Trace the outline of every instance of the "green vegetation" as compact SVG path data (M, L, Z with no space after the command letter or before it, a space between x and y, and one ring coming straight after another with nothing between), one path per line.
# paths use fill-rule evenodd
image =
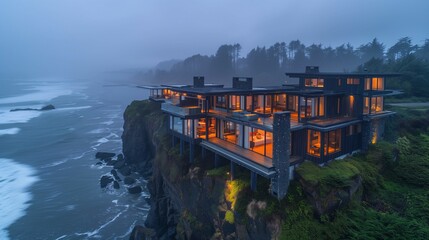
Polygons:
M226 177L229 170L229 166L224 166L216 168L215 168L207 171L207 176L213 176Z
M140 117L153 113L157 113L161 114L160 108L160 104L158 103L151 102L150 100L144 100L140 101L136 100L129 105L124 113L124 118L126 119Z
M225 217L225 221L226 221L231 224L234 224L234 213L232 211L228 210L227 212L226 210Z
M312 205L304 192L301 184L297 181L292 182L287 196L282 201L278 201L267 193L269 182L258 178L258 192L252 192L246 185L239 185L231 196L237 196L235 203L235 222L249 224L249 219L256 217L268 220L274 216L279 216L282 220L280 239L429 239L429 129L423 129L417 133L411 126L400 131L401 137L397 137L394 142L381 142L370 147L369 153L355 155L342 160L334 161L324 167L320 167L312 163L304 163L297 170L297 174L308 183L317 187L320 193L328 193L330 189L341 189L349 187L357 176L362 177L362 198L353 199L348 205L336 210L328 215L316 216ZM414 118L427 118L427 116L420 116L410 114L387 124L388 128ZM256 201L265 203L265 208L257 208L249 216L249 204ZM243 180L248 179L246 175Z
M341 188L346 187L351 185L353 179L359 176L360 172L359 169L354 166L352 161L335 161L325 167L321 167L311 162L305 162L298 168L296 172L304 179L309 183L313 185L318 185L322 187L328 187L325 190L333 188Z

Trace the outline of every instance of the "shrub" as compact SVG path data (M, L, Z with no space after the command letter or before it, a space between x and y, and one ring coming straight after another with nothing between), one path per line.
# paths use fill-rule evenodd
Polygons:
M407 183L419 186L429 186L429 159L427 156L423 156L415 154L411 155L405 155L407 156L401 155L401 157L398 166L394 170L398 177L402 179Z
M228 210L227 212L226 210L225 217L225 221L226 221L231 224L234 224L234 213L232 211Z

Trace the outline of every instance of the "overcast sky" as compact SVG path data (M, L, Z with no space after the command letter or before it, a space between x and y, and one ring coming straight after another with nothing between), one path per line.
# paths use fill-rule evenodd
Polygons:
M0 0L0 72L25 72L37 74L57 74L91 70L95 71L150 67L163 60L184 58L198 53L205 54L214 54L220 44L240 43L243 47L242 55L247 54L250 49L256 46L267 46L279 41L299 39L306 44L317 43L334 47L348 42L355 46L369 42L375 37L389 46L396 42L400 37L408 36L412 38L414 43L421 44L429 37L429 0L268 0L264 1L248 0L107 0Z

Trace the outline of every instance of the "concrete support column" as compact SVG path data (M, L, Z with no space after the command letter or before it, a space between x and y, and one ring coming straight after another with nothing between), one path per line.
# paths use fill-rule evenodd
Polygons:
M257 174L255 172L251 172L251 177L250 186L251 190L255 192L257 189Z
M276 172L276 176L271 179L271 193L279 199L282 199L287 193L289 185L289 181L290 153L291 138L290 123L290 112L278 112L274 113L273 126L273 166Z
M235 178L235 163L231 161L230 164L230 180L234 180Z
M214 165L216 166L214 166L215 168L219 167L220 162L219 155L215 153Z

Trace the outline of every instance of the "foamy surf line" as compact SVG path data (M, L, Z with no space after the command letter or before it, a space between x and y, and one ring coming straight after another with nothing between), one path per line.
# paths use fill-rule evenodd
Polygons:
M34 87L27 90L35 91L34 92L17 96L4 98L0 98L0 104L22 103L29 102L46 102L51 101L51 100L60 96L66 95L70 95L73 91L66 89L65 90L66 86L61 87L59 86L37 86L39 87Z
M9 234L6 229L18 219L25 215L25 211L28 207L32 197L28 190L28 188L38 180L34 175L35 171L29 166L17 163L12 160L0 158L0 239L9 239Z
M20 130L20 128L11 128L7 129L0 129L0 136L5 135L12 135L17 134Z

